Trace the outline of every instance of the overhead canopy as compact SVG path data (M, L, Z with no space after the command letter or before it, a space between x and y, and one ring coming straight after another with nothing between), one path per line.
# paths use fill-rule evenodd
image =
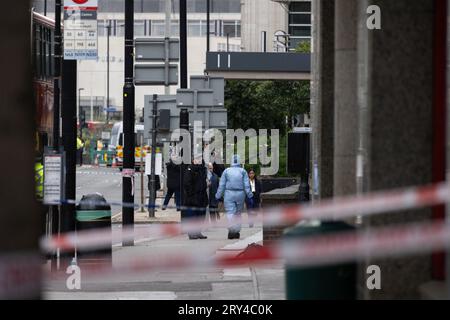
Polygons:
M207 55L206 72L212 76L219 76L228 79L257 80L310 80L311 66L311 55L303 53L280 53L258 52L209 52Z

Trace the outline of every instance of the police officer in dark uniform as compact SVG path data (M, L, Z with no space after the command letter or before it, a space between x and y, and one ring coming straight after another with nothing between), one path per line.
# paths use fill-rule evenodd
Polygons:
M202 162L201 158L195 158L192 165L189 165L184 174L183 195L183 199L182 222L197 221L200 223L206 216L206 207L208 206L207 183L207 173L206 168ZM201 234L201 230L188 232L189 239L207 239L207 237Z
M180 179L181 169L180 165L175 164L172 159L166 164L167 168L167 192L163 204L162 210L165 210L172 196L175 195L175 200L177 211L179 211L180 205Z

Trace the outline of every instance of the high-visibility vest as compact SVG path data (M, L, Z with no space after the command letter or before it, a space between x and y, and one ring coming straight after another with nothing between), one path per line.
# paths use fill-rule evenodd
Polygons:
M77 150L78 150L84 147L84 145L81 139L79 138L77 138Z
M42 164L43 163L36 163L35 166L35 174L36 192L36 196L39 200L43 199L44 193L43 195L44 179L44 168Z

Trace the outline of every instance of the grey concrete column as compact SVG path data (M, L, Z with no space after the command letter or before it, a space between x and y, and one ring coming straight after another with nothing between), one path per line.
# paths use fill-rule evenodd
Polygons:
M335 75L334 88L335 103L334 108L335 112L334 125L334 195L337 196L356 194L356 162L358 139L358 115L357 92L357 16L358 0L335 0Z
M365 184L368 191L372 191L427 184L432 181L432 145L433 79L433 0L412 1L406 0L368 0L367 5L373 4L380 6L382 17L382 29L367 31L367 44L360 44L368 49L365 62L368 70L366 77L359 77L362 101L367 107L367 151ZM381 290L367 290L366 296L373 299L402 299L418 297L418 286L431 279L431 255L422 255L414 257L377 260L370 259L368 263L380 265L382 276ZM402 224L430 219L430 209L393 212L384 215L363 219L363 225L368 228L372 228L395 224ZM365 25L367 16L362 15L359 23Z
M312 155L313 199L317 200L333 196L333 167L334 145L334 36L334 1L324 0L317 0L312 2L313 18L313 40L314 42L312 56L312 80L311 85L313 101L311 106L312 126Z

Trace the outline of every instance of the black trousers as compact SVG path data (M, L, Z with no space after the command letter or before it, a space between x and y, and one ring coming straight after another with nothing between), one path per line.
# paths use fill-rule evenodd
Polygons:
M183 223L196 222L200 223L205 218L206 214L206 208L188 208L190 209L182 210L181 213L181 222ZM193 231L189 231L188 234L190 236L195 236L201 233L201 227L197 230Z

